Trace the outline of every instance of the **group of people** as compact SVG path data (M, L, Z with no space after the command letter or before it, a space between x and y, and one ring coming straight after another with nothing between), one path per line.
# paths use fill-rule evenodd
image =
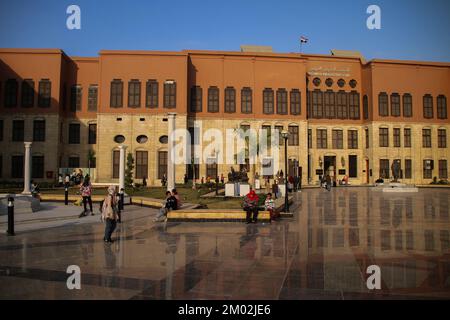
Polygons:
M156 222L164 221L166 218L169 211L174 210L180 209L182 205L182 202L180 197L176 189L172 189L172 191L166 191L166 198L162 208L159 211L155 219L153 220Z
M251 187L250 191L244 198L243 208L246 213L246 224L257 223L258 213L261 207L259 204L259 198L255 191ZM278 211L276 210L274 201L271 193L268 193L264 201L264 207L263 205L264 210L269 211L270 215L270 221L274 221L274 220L278 219L279 215Z

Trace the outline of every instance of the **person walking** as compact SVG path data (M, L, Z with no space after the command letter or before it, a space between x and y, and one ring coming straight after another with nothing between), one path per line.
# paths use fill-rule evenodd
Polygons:
M105 227L104 240L105 243L113 243L111 236L115 229L117 225L118 216L117 211L118 213L117 205L116 190L115 186L110 186L108 189L108 193L103 202L101 220L106 223Z
M245 196L244 201L243 207L246 212L246 224L255 223L257 223L258 209L258 203L259 199L255 192L252 188L250 188L250 192Z
M89 203L89 208L92 216L93 215L94 215L91 196L92 194L92 186L90 182L90 178L87 174L83 182L80 187L80 191L82 198L84 209L84 211L80 214L80 218L88 215L87 210L87 203Z

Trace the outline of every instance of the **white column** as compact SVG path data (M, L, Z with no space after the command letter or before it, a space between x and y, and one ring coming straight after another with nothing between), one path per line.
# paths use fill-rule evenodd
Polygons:
M24 168L24 189L22 193L22 194L26 195L30 195L31 193L30 189L31 173L31 146L32 142L24 142L25 149Z
M120 145L119 147L120 153L119 172L119 193L122 188L125 190L125 164L126 152L127 146L123 145Z
M168 113L168 150L167 173L167 190L171 191L171 190L175 188L175 165L173 159L172 153L174 149L174 143L173 138L171 133L175 131L176 127L175 123L176 113Z

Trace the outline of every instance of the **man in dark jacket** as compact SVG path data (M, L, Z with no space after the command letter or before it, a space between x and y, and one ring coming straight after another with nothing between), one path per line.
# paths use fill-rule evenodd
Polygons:
M168 212L172 210L176 210L177 208L177 199L172 194L169 190L166 193L166 200L164 205L159 211L159 212L154 220L155 222L164 221L166 217ZM165 217L164 218L164 219L161 218Z

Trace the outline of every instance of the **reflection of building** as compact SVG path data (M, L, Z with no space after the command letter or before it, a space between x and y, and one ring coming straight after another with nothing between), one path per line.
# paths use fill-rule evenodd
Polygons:
M305 272L310 276L301 283L291 284L302 288L356 292L367 292L365 281L365 272L367 267L374 264L381 266L383 287L391 290L391 294L429 294L433 292L446 292L445 283L450 274L448 255L450 253L449 193L445 191L437 192L430 190L422 190L420 196L386 195L366 189L362 190L341 188L337 193L305 192L302 196L304 212L308 214L301 223L307 225L307 232L300 232L301 250L298 269L299 275Z
M288 153L290 175L295 171L295 162L302 169L303 184L316 182L319 176L325 172L341 180L346 174L353 184L373 183L379 177L390 177L390 165L396 159L401 160L401 177L406 182L429 183L433 177L447 179L449 152L447 141L449 128L447 99L450 95L450 64L412 61L376 60L365 63L359 56L280 54L264 52L183 51L179 52L131 51L101 51L99 57L88 58L70 57L57 49L0 49L0 179L20 179L23 174L23 141L33 141L33 179L53 180L59 168L76 167L88 168L88 150L96 152L90 166L96 167L95 182L109 182L118 180L119 156L118 145L123 142L134 156L136 181L146 177L149 184L158 184L167 167L167 112L177 112L176 126L198 133L213 128L223 132L227 129L287 129L290 133ZM197 178L229 172L229 164L215 165L217 154L212 153L209 158L195 169ZM181 182L185 173L193 175L192 165L177 165L176 180ZM254 174L263 172L261 164L247 166L252 183ZM279 163L284 164L284 152L280 152ZM197 137L191 140L194 145L200 143ZM201 129L194 128L201 119Z

